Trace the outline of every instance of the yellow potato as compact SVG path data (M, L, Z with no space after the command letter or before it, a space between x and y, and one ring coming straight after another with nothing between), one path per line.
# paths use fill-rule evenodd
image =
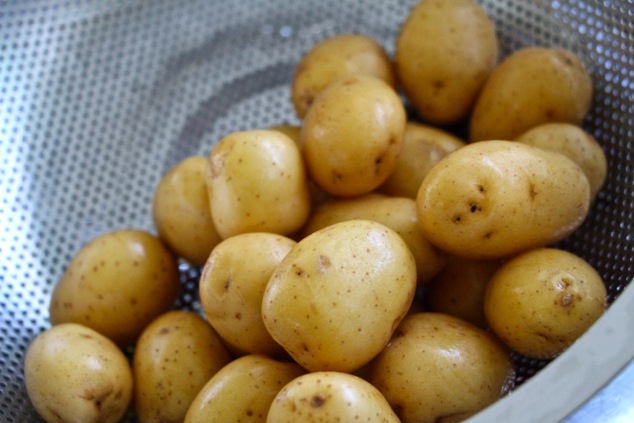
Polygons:
M225 423L229 422L266 423L267 414L273 400L280 390L289 382L305 373L304 369L294 363L288 362L279 362L263 355L247 355L230 362L213 376L200 391L192 403L185 417L184 423Z
M208 320L225 342L241 353L258 353L281 357L285 356L284 350L269 334L262 321L261 308L263 294L269 279L276 267L297 242L283 236L269 233L248 233L231 237L218 244L209 257L201 275L199 287L201 303Z
M407 97L421 117L430 122L438 124L454 123L466 117L472 109L481 88L497 62L498 52L497 39L494 26L484 10L473 0L422 0L413 8L400 30L396 45L396 71Z
M300 150L292 139L278 131L270 130L251 130L231 133L219 141L210 153L206 179L209 195L212 219L219 234L224 239L234 235L250 232L270 232L285 235L292 234L303 225L310 211L310 197L306 174Z
M429 311L447 314L457 317L482 328L488 327L484 313L484 294L488 283L494 273L502 264L502 260L476 260L452 255L448 257L445 265L438 276L430 282L424 295L424 299Z
M25 382L28 395L36 411L48 422L117 423L127 410L132 398L133 378L129 363L121 350L111 341L97 332L82 325L70 323L55 326L39 334L28 347L24 362Z
M351 372L363 366L381 351L412 302L416 286L416 272L414 259L406 244L396 232L379 223L365 220L352 220L332 225L318 231L299 241L281 262L269 280L262 302L262 316L266 327L276 341L282 345L297 362L309 371L329 370Z
M432 423L440 421L459 421L495 402L513 386L515 370L509 351L489 333L456 317L437 313L416 313L406 317L399 326L389 344L370 365L369 381L382 392L403 423Z
M402 139L406 121L405 109L395 90L378 78L354 76L339 80L331 85L316 99L305 119L302 127L301 140L310 177L325 191L336 196L352 196L367 193L381 185L394 169L402 147Z
M212 249L221 239L215 228L211 217L209 201L205 179L207 160L202 156L193 156L185 159L169 170L160 181L155 191L153 201L153 220L159 236L172 251L178 256L197 266L203 266Z
M379 190L387 195L406 197L415 199L422 181L431 168L447 154L465 145L464 141L446 131L424 124L413 122L408 122L405 127L403 138L403 147L395 168L385 182L380 186Z
M308 373L298 377L287 384L277 395L271 405L267 418L267 423L295 422L314 423L366 422L401 423L382 394L373 386L364 380L351 374L327 371Z
M415 259L417 272L417 279L419 284L426 283L439 273L444 265L446 255L433 245L423 236L417 219L416 204L413 199L400 197L390 197L375 193L371 193L352 198L335 198L314 209L312 214L303 231L304 237L318 230L336 223L354 219L365 219L380 223L396 231L407 244Z
M395 75L390 58L382 46L376 41L366 35L356 34L339 34L321 41L313 46L301 59L296 68L291 88L292 102L298 116L303 118L318 95L336 80L353 75L362 75L371 76L381 79L391 86L395 87Z
M133 373L135 384L134 404L137 418L142 423L159 423L183 421L189 407L200 390L214 374L231 361L231 356L219 337L207 322L193 312L177 310L165 313L153 321L142 333L134 349L133 362Z
M497 139L511 140L533 127L544 123L555 122L564 122L581 125L590 108L593 90L591 77L578 57L573 53L564 49L540 47L527 47L515 51L501 62L490 76L479 95L470 120L470 141L477 141Z
M591 199L594 200L605 182L607 174L607 160L601 146L593 136L577 125L566 123L545 123L532 128L518 136L515 140L527 144L553 151L563 154L575 162L582 168L590 183Z
M525 356L539 358L551 358L560 354L582 335L605 311L607 294L605 286L600 276L592 266L580 257L562 250L551 248L541 248L524 253L509 260L495 273L488 286L485 294L484 309L487 320L494 333L511 348Z
M152 320L172 307L180 291L180 284L177 260L158 238L142 230L123 229L105 233L97 237L81 248L73 258L67 269L55 287L50 301L50 319L53 324L73 322L82 324L95 330L122 346L128 345L135 341L142 331Z
M443 250L463 257L487 259L504 258L529 249L553 244L565 238L578 228L587 216L589 205L589 183L580 167L563 155L512 141L485 141L465 146L448 155L433 168L422 183L417 198L418 217L423 233L428 240Z

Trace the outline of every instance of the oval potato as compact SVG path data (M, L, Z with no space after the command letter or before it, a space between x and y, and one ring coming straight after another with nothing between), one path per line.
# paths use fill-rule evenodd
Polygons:
M25 383L29 398L40 416L49 422L64 422L79 421L89 423L117 423L127 410L132 398L133 380L132 372L127 359L121 350L109 339L90 328L74 323L64 323L52 327L38 334L28 347L24 360Z
M181 286L176 258L158 238L151 234L141 230L131 229L122 229L105 233L95 238L81 248L72 259L68 267L54 288L50 303L50 318L53 325L72 322L82 324L96 330L121 346L125 346L134 342L146 326L154 319L171 308L177 299Z
M368 363L385 345L412 302L416 286L416 271L414 259L406 244L396 232L380 223L364 220L351 220L331 225L314 233L299 241L277 267L267 285L262 302L262 316L266 327L276 341L283 346L295 361L309 371L329 370L351 372Z
M515 51L501 62L492 73L479 94L470 119L469 137L470 141L494 140L511 140L533 127L544 123L555 122L565 122L581 125L591 106L593 90L591 77L581 61L573 52L558 48L536 47L527 47Z
M546 123L534 127L518 136L515 140L529 145L561 153L579 165L589 180L591 199L593 201L605 182L607 175L607 159L601 146L593 136L582 128L576 125L568 123Z
M137 417L141 423L159 423L183 421L189 407L200 390L214 374L231 361L231 356L219 337L207 322L195 313L181 310L174 310L161 315L146 327L139 338L133 353L133 374L135 382L134 393L134 404Z
M276 130L250 130L232 133L222 138L210 152L206 178L209 195L212 218L217 231L223 239L242 233L253 232L270 232L285 235L291 234L301 228L310 213L310 196L304 163L299 148L291 138Z
M563 155L512 141L484 141L468 145L449 154L431 170L421 185L417 198L418 217L423 233L428 240L444 251L464 257L486 259L504 258L532 248L553 244L565 238L577 229L585 219L589 208L590 193L589 183L580 167Z
M202 272L199 284L199 290L202 307L209 322L232 349L241 353L265 354L281 358L286 356L284 349L272 338L264 325L261 314L262 300L267 283L277 266L296 244L294 240L283 236L270 233L249 233L232 236L223 241L214 248Z
M305 374L291 381L278 393L270 407L266 423L296 422L313 423L364 422L401 423L383 395L376 388L366 381L356 376L350 374L330 371L322 371Z
M416 111L423 119L436 124L447 124L456 122L466 117L470 112L481 89L497 62L498 48L494 25L480 5L473 0L426 0L418 2L410 12L400 31L396 44L396 64L397 74L407 96Z
M381 80L373 77L353 76L334 82L317 98L306 116L302 127L301 140L309 174L313 181L325 191L336 196L353 196L368 193L383 183L394 169L402 148L402 139L406 121L405 109L394 89Z
M526 252L507 261L494 275L488 285L484 300L484 307L486 318L492 330L503 342L516 351L528 357L541 358L552 358L562 353L588 329L604 312L606 307L607 293L603 280L594 268L582 258L574 254L563 250L551 248L541 248Z
M390 57L381 45L376 41L368 36L360 34L338 34L316 43L301 59L296 68L291 87L291 94L293 105L297 114L300 118L304 117L317 96L330 85L339 79L353 75L364 75L379 78L391 86L395 87L395 74Z
M202 388L190 406L185 418L184 423L222 423L233 422L256 423L265 423L268 411L275 397L282 388L292 380L304 374L305 370L294 363L277 361L263 355L247 355L236 359L225 366L214 375Z
M216 230L211 217L209 201L205 178L207 162L206 158L202 156L193 156L185 159L170 169L161 179L155 190L152 207L152 217L159 236L172 251L179 257L184 259L197 266L203 266L212 249L221 239Z
M409 315L402 321L387 347L370 364L369 381L382 392L403 423L433 423L441 421L460 421L491 404L508 392L513 385L515 371L509 350L491 334L458 318L438 313L423 312Z

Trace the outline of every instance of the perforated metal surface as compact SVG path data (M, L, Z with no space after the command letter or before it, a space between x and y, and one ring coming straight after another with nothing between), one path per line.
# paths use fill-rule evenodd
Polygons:
M25 393L22 371L23 354L30 340L48 325L48 297L72 255L92 237L110 229L132 227L153 231L150 210L152 190L165 170L189 154L207 154L214 143L230 131L297 122L289 99L291 74L302 53L319 40L340 32L361 32L376 38L392 53L397 29L415 1L326 0L318 2L254 1L122 1L18 0L0 2L0 422L39 421ZM583 228L562 246L585 257L604 277L613 302L634 275L634 205L632 160L634 151L634 6L631 0L592 2L485 0L481 2L496 22L504 55L523 45L556 45L570 48L584 58L592 73L597 95L585 126L603 144L610 166L608 181ZM183 267L183 280L187 288L178 306L198 309L195 286L196 270ZM547 363L518 357L520 384Z

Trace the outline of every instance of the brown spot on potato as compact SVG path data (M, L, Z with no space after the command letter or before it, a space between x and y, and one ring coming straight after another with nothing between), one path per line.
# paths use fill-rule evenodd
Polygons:
M324 394L320 393L318 393L312 397L310 403L311 407L315 408L319 408L323 406L326 402L326 398Z
M573 303L574 296L573 295L568 293L565 293L561 296L560 301L560 305L564 307L568 307L572 305Z
M318 269L319 273L324 273L329 270L329 269L332 265L331 261L328 256L320 255L318 257Z

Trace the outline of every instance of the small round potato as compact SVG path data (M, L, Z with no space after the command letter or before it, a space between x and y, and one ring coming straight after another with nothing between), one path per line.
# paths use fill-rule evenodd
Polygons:
M470 121L470 141L477 141L498 139L503 140L511 140L533 127L544 123L555 122L565 122L581 125L590 108L593 90L591 77L578 57L570 51L557 48L535 47L527 47L514 52L503 60L495 69L482 89L473 110Z
M335 196L354 196L370 192L383 183L395 168L402 146L402 139L406 121L405 109L394 89L381 80L373 77L353 76L334 82L317 98L304 120L301 137L305 157L310 176L322 189Z
M401 423L383 395L376 388L366 381L356 376L350 374L330 371L322 371L302 375L288 383L277 395L271 405L267 418L267 423L299 422L310 423L367 422L396 423Z
M253 232L270 232L285 235L294 233L305 223L310 211L310 196L304 164L299 148L293 140L279 131L271 130L251 130L231 133L219 141L210 152L206 178L209 195L212 219L218 232L223 239L242 233Z
M281 358L286 356L284 349L273 339L265 327L261 315L262 298L269 279L277 266L297 242L284 236L268 233L248 233L233 236L218 244L209 257L201 275L199 287L201 303L209 322L223 339L234 349L242 353L265 354Z
M389 195L411 198L415 199L422 181L432 167L447 154L465 145L464 141L446 131L427 125L415 122L407 122L404 132L402 150L394 170L378 190Z
M159 182L154 194L152 213L154 222L159 236L172 251L179 257L184 259L197 266L203 266L212 249L221 239L215 228L211 217L209 201L205 179L207 160L202 156L193 156L185 159L169 170Z
M370 365L369 381L382 392L403 423L433 423L441 421L459 421L495 402L513 387L515 373L509 350L489 333L458 318L438 313L423 313L410 314L402 321L388 345Z
M297 114L301 119L305 116L315 99L321 92L338 79L352 75L362 75L371 76L381 79L391 86L395 87L395 76L392 63L387 53L379 43L367 36L359 34L339 34L321 41L313 46L301 59L296 69L291 88L292 101Z
M335 198L314 209L303 231L304 237L332 224L354 219L365 219L380 223L396 231L405 241L413 255L416 263L418 284L423 284L428 282L440 272L444 265L446 254L433 245L423 236L418 222L415 201L410 198L385 196L377 193L372 193L352 198Z
M180 283L177 260L158 238L142 230L130 229L123 229L105 233L97 237L80 249L55 287L50 301L50 319L53 324L73 322L82 324L96 330L121 346L125 346L134 342L143 330L152 320L172 307L180 291Z
M498 54L497 40L494 25L480 5L472 0L425 0L419 2L411 11L401 28L396 45L396 70L407 97L421 117L430 122L437 124L447 124L456 122L464 118L470 113L479 92L497 62Z
M507 257L529 249L553 244L565 238L578 228L587 216L590 197L588 180L579 166L563 155L513 141L484 141L465 146L449 154L432 169L421 185L417 198L418 215L422 230L427 239L441 249L455 255L478 259L494 259Z
M605 286L600 276L592 266L580 257L563 250L551 248L541 248L524 253L509 260L495 273L488 286L485 294L484 309L487 320L494 333L512 349L528 357L541 358L551 358L560 354L582 335L605 311L607 294Z
M590 183L591 199L594 200L605 182L607 174L607 160L601 146L593 136L577 125L566 123L547 123L533 127L519 136L515 140L526 144L560 153L566 156L579 165L587 177Z
M141 423L158 423L183 421L189 407L200 390L214 374L231 361L231 356L219 337L207 322L193 312L174 310L159 316L143 331L134 349L133 368L135 398L134 403L137 417Z
M39 334L28 347L24 361L25 382L28 395L34 407L41 417L48 422L117 423L127 410L132 398L133 380L132 372L127 359L121 350L111 341L97 332L85 326L73 323L58 324Z
M256 423L265 423L268 411L275 397L282 388L292 380L304 374L305 370L296 364L289 362L280 362L263 355L247 355L236 359L225 366L210 379L200 391L192 403L185 417L184 423L222 423L233 422Z
M379 223L365 220L351 220L331 225L318 231L299 241L277 267L269 281L262 302L262 316L266 327L272 335L300 365L310 371L330 370L352 372L366 364L381 351L412 302L416 287L416 271L414 259L407 245L395 231Z
M424 299L429 311L447 314L457 317L482 328L488 328L484 312L484 294L488 283L494 273L502 264L503 260L478 260L450 255L439 275L430 282L424 295Z

